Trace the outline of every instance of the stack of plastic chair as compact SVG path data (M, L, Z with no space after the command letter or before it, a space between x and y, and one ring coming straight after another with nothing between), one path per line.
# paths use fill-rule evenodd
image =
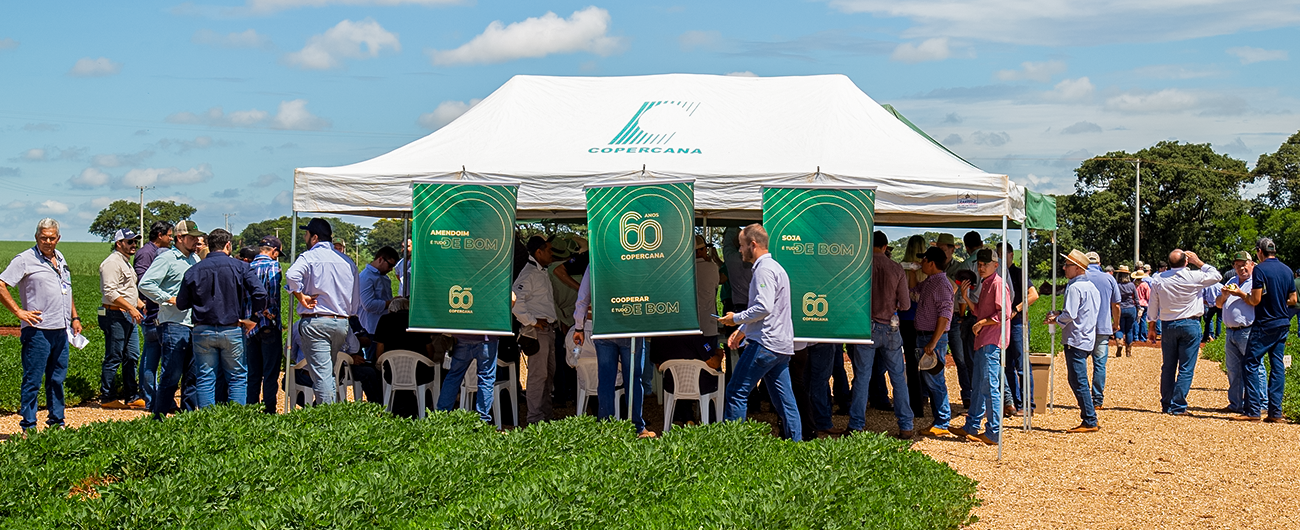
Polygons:
M596 358L580 358L574 366L577 373L577 415L581 416L586 415L589 398L598 396L599 377ZM615 410L618 410L618 403L620 403L625 392L623 388L617 388L615 392Z
M712 407L716 412L718 419L722 417L724 399L725 377L721 372L712 369L705 362L697 360L669 360L660 365L664 373L671 373L674 383L674 392L665 392L666 401L664 405L664 433L671 429L674 411L678 400L694 400L698 402L701 414L701 424L709 423L709 408ZM718 389L708 394L700 394L699 381L701 372L718 377Z
M435 374L432 382L425 384L417 384L417 367L421 364L431 367L436 371L438 367L434 363L424 356L409 350L394 350L382 354L377 362L383 382L384 397L383 401L387 410L392 411L395 392L400 391L410 391L415 393L418 409L417 416L423 419L426 415L426 395L432 390L433 395L437 396L439 392L439 374ZM389 377L383 377L387 373Z

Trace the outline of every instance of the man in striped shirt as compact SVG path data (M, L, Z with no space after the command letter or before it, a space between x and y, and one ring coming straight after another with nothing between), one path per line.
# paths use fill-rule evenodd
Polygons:
M278 383L282 358L283 327L280 316L281 304L281 268L279 262L282 244L277 236L264 236L259 243L259 253L249 265L267 293L266 309L252 319L255 324L245 340L248 372L246 404L264 403L264 412L275 413L277 409Z

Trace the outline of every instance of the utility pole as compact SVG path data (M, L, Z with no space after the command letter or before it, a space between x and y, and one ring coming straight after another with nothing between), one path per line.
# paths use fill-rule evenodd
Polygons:
M1134 233L1134 267L1136 268L1140 258L1140 174L1140 159L1135 159L1136 174L1135 195L1135 215L1134 220L1135 224Z
M228 233L230 228L229 222L229 218L237 214L233 213L225 213L223 214L225 221L224 220L225 229Z
M143 195L145 190L154 189L152 186L136 186L140 190L139 211L139 215L140 231L138 232L142 237L146 237L144 230L144 210Z

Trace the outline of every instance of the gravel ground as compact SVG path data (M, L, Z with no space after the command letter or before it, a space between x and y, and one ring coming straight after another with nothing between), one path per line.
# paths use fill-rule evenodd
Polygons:
M1105 409L1099 412L1101 432L1069 435L1063 431L1080 423L1062 364L1056 371L1054 411L1035 415L1033 432L1023 432L1021 418L1012 418L1005 435L1003 460L997 460L997 448L953 439L917 438L913 447L979 481L978 494L984 504L975 510L980 520L973 528L1286 528L1300 523L1299 484L1294 476L1300 467L1300 424L1231 423L1220 409L1226 406L1226 377L1214 361L1199 361L1190 401L1191 416L1173 417L1159 413L1158 379L1161 355L1156 348L1136 347L1134 357L1109 359ZM66 420L71 428L91 422L134 419L144 413L86 406L67 409ZM893 433L896 429L893 413L869 410L867 429ZM656 431L662 427L662 407L651 397L645 405L645 421ZM18 415L0 416L0 438L18 431ZM774 423L774 415L764 407L754 418ZM955 372L950 366L947 377L953 396L957 391ZM917 431L931 425L931 417L917 418ZM574 414L573 405L555 410L561 416ZM834 416L837 427L847 426L847 416ZM965 416L958 412L952 423L960 425Z

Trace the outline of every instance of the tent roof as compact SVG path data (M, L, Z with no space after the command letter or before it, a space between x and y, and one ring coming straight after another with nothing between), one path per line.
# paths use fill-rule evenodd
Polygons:
M411 210L411 179L519 180L519 218L580 218L586 216L582 186L596 181L677 178L696 178L696 209L715 219L756 219L761 217L761 185L800 184L877 187L877 222L904 225L960 224L1024 217L1024 191L1005 176L983 172L914 131L840 75L755 78L683 74L625 77L572 77L516 76L446 127L386 154L351 165L328 168L299 168L295 174L295 211L390 216Z

